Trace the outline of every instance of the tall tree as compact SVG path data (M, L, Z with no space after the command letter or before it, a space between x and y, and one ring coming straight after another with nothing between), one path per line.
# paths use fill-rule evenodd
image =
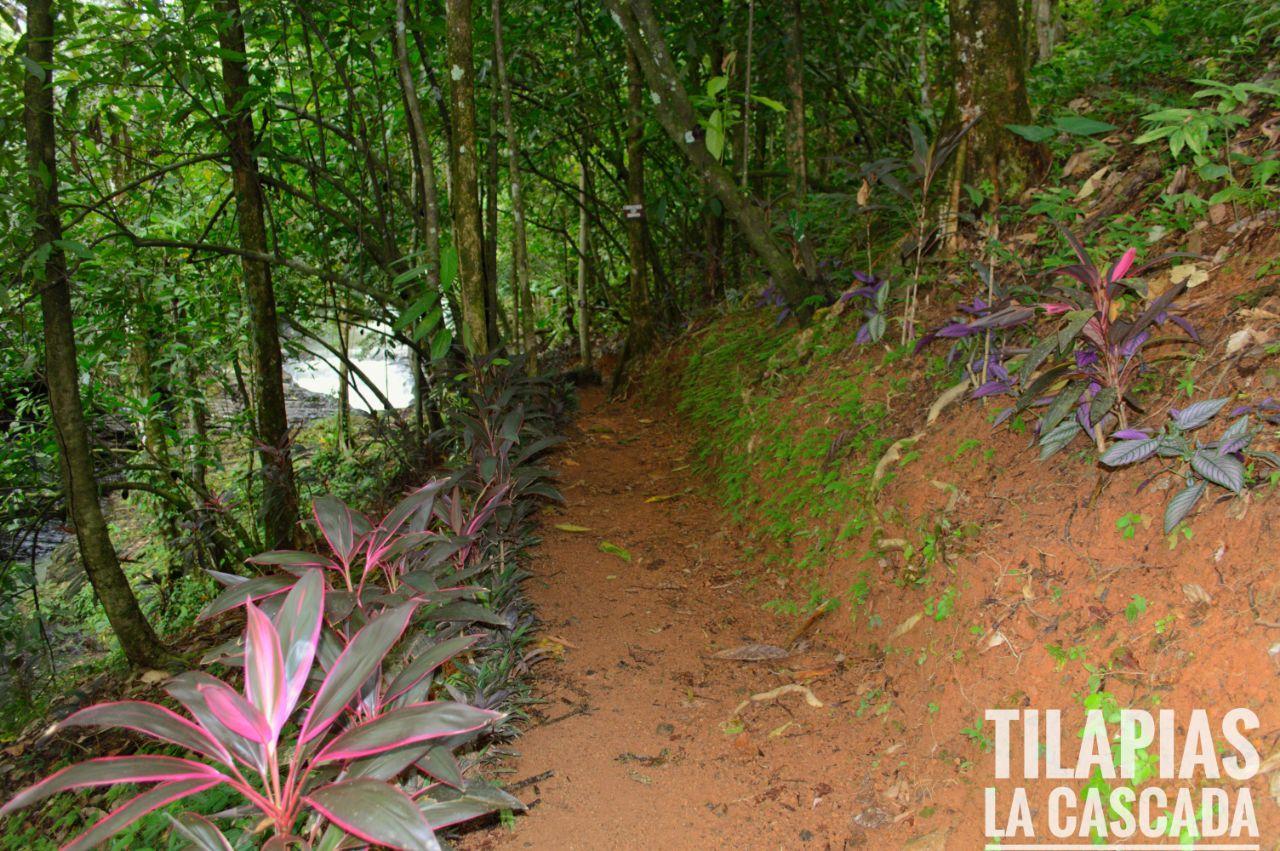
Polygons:
M245 31L239 0L219 0L219 42L225 101L224 130L229 150L240 244L242 251L241 264L248 300L253 347L254 383L257 398L256 413L262 484L262 520L266 547L285 548L293 542L298 514L298 499L293 472L283 382L283 370L277 312L265 221L265 204L256 157L250 80L247 72Z
M492 0L492 12L495 46L495 68L501 97L504 129L508 158L508 181L512 212L512 242L517 291L522 310L519 318L529 372L537 372L538 346L535 332L523 188L520 165L520 151L519 140L515 131L510 81L506 61L502 21L501 0Z
M627 121L626 178L628 209L625 220L628 242L628 296L629 318L623 352L618 362L612 381L614 393L621 389L626 379L626 373L631 360L642 356L651 344L654 331L651 300L649 292L645 234L645 150L644 82L638 59L633 50L627 48L628 109Z
M577 295L576 299L579 348L579 358L583 369L591 370L592 356L590 340L590 318L589 291L591 266L590 221L588 211L588 161L584 155L579 162L577 203L578 207L578 233L576 250L578 259L577 272Z
M461 328L468 351L477 354L486 354L496 342L489 339L486 305L486 282L478 184L479 176L474 88L472 0L446 0L446 35L449 70L450 111L452 128L450 155L453 178L451 197L454 245L458 256L458 275L461 297Z
M1058 39L1060 23L1059 19L1058 0L1032 0L1037 50L1037 61L1045 62L1051 59Z
M636 53L651 91L657 117L669 136L686 158L698 176L722 204L727 215L734 220L752 251L760 260L783 295L802 318L807 314L804 303L812 288L773 236L763 215L739 190L732 176L707 150L697 118L668 48L659 23L649 0L603 0L614 20L622 30L629 45Z
M713 197L708 197L704 205L703 228L705 263L705 297L709 302L723 296L725 275L724 262L725 232L725 217L723 204ZM710 72L711 76L727 74L725 66L725 18L722 0L711 0L708 10L709 30L708 56L710 61ZM727 125L724 132L728 135Z
M157 667L167 664L171 658L146 619L122 569L102 511L88 429L81 404L80 381L73 322L69 275L64 250L58 186L54 108L54 71L55 15L51 0L27 0L26 66L24 77L24 118L27 159L34 214L33 256L45 258L35 284L42 312L45 354L45 374L66 499L85 571L128 660L135 665Z
M804 75L803 9L801 0L791 0L788 16L785 72L788 94L786 117L786 147L793 194L797 201L808 192L808 166L806 142Z
M1032 123L1025 80L1025 66L1017 0L949 0L952 61L955 86L955 107L962 122L978 119L964 144L965 158L956 165L959 173L954 179L976 184L985 178L990 180L1001 198L1013 197L1039 174L1046 162L1044 148L1007 131L1006 125Z

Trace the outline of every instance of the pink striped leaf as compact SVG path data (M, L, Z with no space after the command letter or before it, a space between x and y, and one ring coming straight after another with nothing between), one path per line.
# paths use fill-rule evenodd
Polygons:
M231 764L231 756L225 747L206 731L171 710L153 703L138 701L121 701L94 705L81 710L61 722L61 727L115 727L135 730L157 739L179 745L194 752L225 764Z
M313 515L323 535L340 563L345 567L349 567L351 560L371 526L367 518L336 497L326 495L313 500Z
M338 657L319 688L303 723L299 743L305 744L329 727L378 667L405 629L416 607L413 602L384 612L364 626L351 640Z
M177 834L188 841L196 851L234 851L233 847L219 828L206 818L196 813L186 812L176 817L169 815L169 821Z
M198 724L242 762L260 771L265 767L263 750L254 740L241 735L227 727L210 709L201 687L226 687L223 683L205 672L189 671L175 676L165 684L165 690L183 705Z
M417 704L393 710L344 732L335 738L317 754L313 764L318 765L329 762L364 757L414 743L478 730L501 716L495 712L452 701L441 701Z
M325 604L325 586L320 573L312 572L300 579L289 593L276 617L276 629L279 635L283 660L284 690L283 716L287 719L297 705L313 666L319 642Z
M457 636L437 644L418 656L401 670L392 681L386 692L385 701L390 702L401 696L442 664L461 652L472 647L482 636L478 634Z
M286 704L285 671L280 639L275 624L252 603L247 603L246 608L245 653L245 693L248 700L266 721L273 741L283 727L288 715Z
M293 585L295 580L287 576L272 575L248 578L208 571L216 579L228 586L200 614L196 620L205 620L231 610L250 601L256 601L285 591Z
M127 783L142 783L197 780L213 784L227 779L215 769L205 764L181 758L162 756L125 756L93 759L64 768L42 781L20 792L0 809L0 816L39 802L61 792L79 788Z
M191 779L165 783L134 797L115 809L105 818L64 846L60 851L89 851L103 845L107 840L147 814L178 800L191 796L218 784L221 780L197 780Z
M366 841L401 851L440 851L440 845L424 814L403 791L386 783L369 779L356 779L334 783L317 790L305 799L339 828Z
M237 692L220 681L215 680L210 683L201 684L198 689L210 711L227 728L238 735L259 744L266 745L274 742L274 737L269 723L259 710Z

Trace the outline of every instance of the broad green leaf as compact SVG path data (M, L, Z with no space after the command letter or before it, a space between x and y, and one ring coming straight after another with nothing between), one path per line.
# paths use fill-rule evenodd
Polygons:
M1112 131L1118 128L1114 125L1077 115L1066 115L1056 119L1054 123L1057 128L1069 134L1079 136L1089 136Z
M1012 124L1005 125L1005 129L1027 140L1037 144L1044 143L1051 139L1056 135L1056 131L1052 128L1033 125L1027 125Z

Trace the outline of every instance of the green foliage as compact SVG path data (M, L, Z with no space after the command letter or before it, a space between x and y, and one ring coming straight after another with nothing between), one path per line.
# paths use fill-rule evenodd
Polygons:
M788 549L799 547L794 569L804 571L834 545L868 527L871 516L865 502L875 458L888 441L880 437L877 425L884 412L883 406L866 398L876 387L862 362L788 388L784 376L803 378L809 368L802 363L774 372L771 366L796 345L799 335L793 330L768 327L759 317L740 312L707 329L698 338L681 374L678 410L695 428L694 466L715 476L717 496L735 521L746 523L754 537ZM823 364L831 354L854 346L855 329L844 327L818 334L813 341L812 363Z

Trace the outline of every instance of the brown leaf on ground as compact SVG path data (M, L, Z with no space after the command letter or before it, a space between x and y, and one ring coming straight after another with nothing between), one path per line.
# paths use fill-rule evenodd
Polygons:
M752 643L726 649L713 654L711 658L734 661L763 661L784 658L790 655L789 651L775 645Z

